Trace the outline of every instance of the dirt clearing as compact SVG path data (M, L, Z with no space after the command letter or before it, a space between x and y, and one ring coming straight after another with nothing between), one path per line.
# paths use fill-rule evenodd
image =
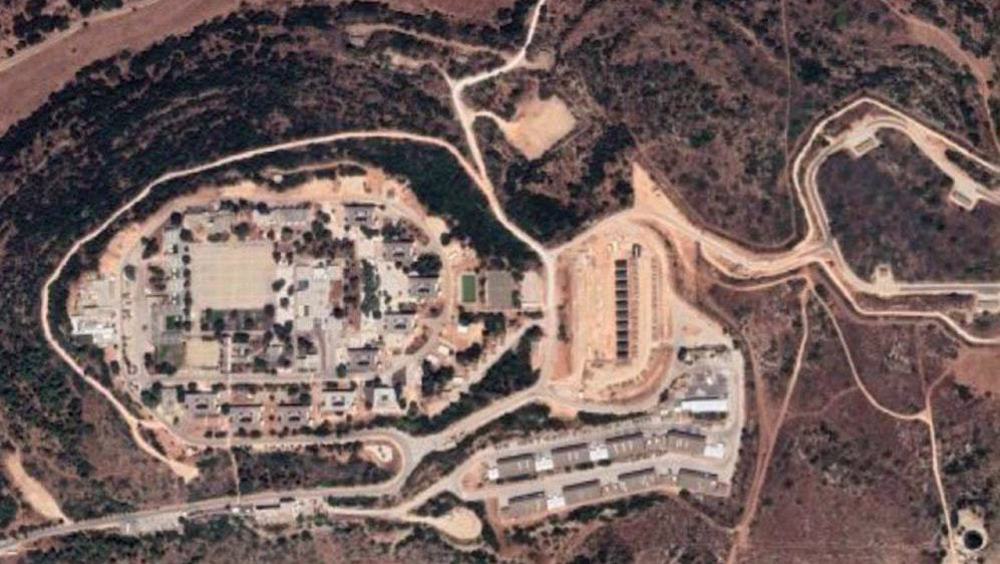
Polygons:
M509 142L529 160L536 160L572 131L576 124L576 119L564 101L556 96L545 99L533 98L519 105L513 121L506 121L494 115L490 115L496 122Z
M434 527L444 534L460 542L470 542L479 538L482 532L482 523L476 514L466 507L456 507L441 517L427 517L419 520Z
M996 363L998 355L998 349L994 347L988 348L962 348L957 358L949 364L948 368L955 376L957 382L973 387L978 393L985 393L990 392L995 395L1000 395L1000 380L996 376Z
M4 463L7 474L26 502L38 513L48 519L66 522L71 522L62 511L55 499L45 487L26 472L22 465L20 453L16 451L5 456Z

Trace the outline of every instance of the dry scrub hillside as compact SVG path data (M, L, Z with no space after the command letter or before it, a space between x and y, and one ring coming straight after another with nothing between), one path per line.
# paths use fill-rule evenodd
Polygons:
M505 144L488 123L481 126L494 154L490 157L508 209L526 228L544 238L564 238L582 223L629 204L624 161L639 159L654 178L707 227L761 248L786 246L797 240L802 222L788 185L787 166L812 122L861 92L879 96L936 125L986 153L995 153L986 99L973 72L915 32L901 15L880 0L822 1L791 0L783 3L646 2L559 2L548 5L531 52L536 65L468 93L477 106L510 116L521 98L533 92L563 98L578 121L574 131L540 158L529 161Z

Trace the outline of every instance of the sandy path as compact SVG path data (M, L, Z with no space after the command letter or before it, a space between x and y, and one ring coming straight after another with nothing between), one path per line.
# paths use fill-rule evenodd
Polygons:
M79 26L57 35L32 49L0 63L0 134L5 133L10 126L34 112L51 94L66 85L82 67L126 49L136 52L143 50L170 35L183 35L204 21L231 12L239 6L239 0L172 0L138 4L134 10L117 11L102 18L92 18L87 27Z
M446 535L460 542L470 542L479 538L483 528L483 524L476 514L466 507L459 506L439 517L412 517L411 521L431 525Z
M19 450L5 456L4 464L7 474L27 503L38 513L48 519L67 522L72 522L62 511L57 502L51 494L43 485L28 474L23 467Z

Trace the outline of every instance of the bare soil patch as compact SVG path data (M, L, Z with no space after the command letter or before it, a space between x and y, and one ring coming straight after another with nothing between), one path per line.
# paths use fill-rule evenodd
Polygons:
M460 506L454 508L443 516L434 518L426 518L425 522L433 526L446 535L460 542L470 542L480 537L483 529L483 523L473 511L465 507Z
M956 358L947 364L948 371L954 375L957 382L963 385L970 386L982 394L990 394L1000 397L1000 374L998 370L1000 366L1000 350L995 347L972 348L968 347L961 349Z
M556 95L545 99L532 98L519 105L516 113L510 122L497 118L498 124L509 142L531 161L537 159L573 130L576 124L576 119L565 102Z
M22 464L20 453L16 451L4 457L4 465L8 475L27 503L37 512L48 519L68 522L69 520L62 511L58 503L45 487L26 472Z

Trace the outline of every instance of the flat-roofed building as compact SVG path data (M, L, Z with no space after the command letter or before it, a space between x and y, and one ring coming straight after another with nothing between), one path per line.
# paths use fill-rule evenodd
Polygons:
M681 411L696 415L719 414L723 414L728 413L729 404L727 398L713 397L699 397L683 399L680 406Z
M563 496L567 505L573 505L590 502L601 498L603 494L603 489L599 480L596 479L565 486L562 491Z
M95 311L91 310L86 315L70 316L72 328L72 335L80 337L88 337L95 346L100 347L112 346L117 340L117 317L115 312L110 310Z
M547 501L545 491L538 491L527 494L520 495L509 498L506 505L500 508L505 517L516 518L543 513L547 508Z
M642 432L637 431L635 432L621 435L607 439L606 442L610 460L619 460L644 455L647 451L647 442Z
M347 349L347 361L346 365L348 373L354 374L366 372L372 370L376 367L378 357L379 349L371 346L351 348Z
M308 425L310 406L297 404L282 404L275 407L275 423L280 426L284 426L292 429L296 429Z
M228 418L230 422L236 429L249 430L258 430L262 419L262 406L259 404L240 404L238 405L230 405L228 408Z
M252 216L254 223L262 227L274 227L278 226L299 227L303 227L308 224L312 216L312 212L309 206L295 206L293 207L284 207L270 208L264 213L256 209L253 211Z
M550 511L557 511L566 507L566 501L561 493L555 493L547 496L546 501L546 509Z
M407 333L413 328L416 317L415 312L407 312L397 311L383 314L383 327L387 332L396 333Z
M414 298L428 298L437 296L439 289L439 280L437 277L411 276L408 279L408 295Z
M89 337L94 345L100 347L111 346L117 342L118 309L118 293L116 279L109 277L86 278L80 285L73 309L70 314L73 335Z
M676 429L667 432L667 448L669 452L691 455L703 455L707 442L706 436L697 433Z
M357 396L356 390L337 390L323 392L321 398L320 409L321 413L326 413L341 414L347 412L354 406Z
M376 208L375 204L367 203L348 203L344 205L345 217L345 226L358 226L373 227L375 223L375 212Z
M534 453L526 453L497 459L496 463L487 470L487 477L493 481L514 479L534 476L536 474L535 457Z
M196 417L207 417L216 415L220 412L218 400L218 396L215 392L205 391L186 391L184 394L184 406L188 413Z
M589 458L593 463L609 460L609 451L607 445L599 442L589 444Z
M174 227L176 228L168 228L164 229L163 234L162 248L164 253L168 255L174 255L181 252L183 244L181 237L181 229Z
M407 266L411 263L414 256L414 243L413 239L401 239L399 240L391 240L383 242L383 258L388 261L397 262Z
M685 468L681 468L676 477L676 482L677 486L693 494L708 493L719 489L718 476L713 473L701 471Z
M649 467L644 469L623 473L618 476L618 481L624 488L628 492L644 489L652 486L658 483L659 479L658 475L653 467Z
M183 225L196 233L202 233L207 236L229 234L235 222L235 215L232 211L224 210L205 210L204 208L200 211L190 211L184 214Z
M372 413L377 414L389 414L399 412L401 409L398 402L397 395L394 388L387 386L377 387L372 389Z
M579 443L577 444L569 445L552 449L551 456L554 467L560 469L571 468L581 464L590 462L590 446L586 443Z
M534 463L535 465L535 470L538 472L550 471L555 468L551 454L543 452L535 455Z

